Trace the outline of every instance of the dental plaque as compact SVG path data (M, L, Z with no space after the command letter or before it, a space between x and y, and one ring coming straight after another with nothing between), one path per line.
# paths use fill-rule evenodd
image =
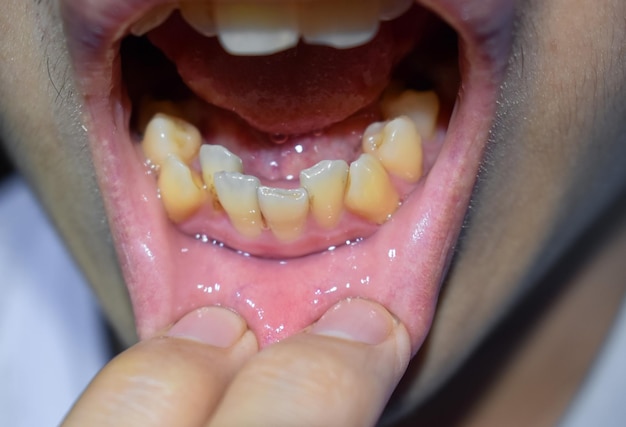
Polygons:
M395 23L411 12L411 0L371 0L359 2L358 8L348 1L231 2L213 0L160 5L131 27L131 34L149 39L176 66L178 77L189 89L173 97L142 93L132 114L147 169L155 178L157 191L167 217L186 233L235 246L228 241L264 241L294 244L313 235L321 250L357 238L390 220L428 171L429 154L437 151L440 100L433 90L416 90L395 77L392 72L417 43L419 32L410 28L415 19ZM178 39L163 34L180 34ZM401 48L384 49L390 44Z

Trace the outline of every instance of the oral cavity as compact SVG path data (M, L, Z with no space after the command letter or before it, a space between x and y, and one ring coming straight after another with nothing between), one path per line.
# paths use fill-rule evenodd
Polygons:
M141 60L147 47L163 57L153 79L136 78L128 87L133 109L131 127L156 186L165 214L184 235L256 256L278 258L307 255L367 238L388 221L420 184L438 154L442 125L449 114L449 99L440 100L427 73L415 81L415 45L426 46L439 36L429 19L429 12L403 0L369 0L356 7L353 1L320 1L246 2L198 1L161 5L131 27L131 32L142 36L140 49L122 51L125 67L137 76L155 72L154 59Z
M438 99L432 92L418 93L410 89L384 98L385 110L399 115L369 125L362 133L356 159L328 159L322 160L300 171L298 180L268 180L262 176L255 176L254 165L247 167L243 160L224 146L205 141L195 126L178 117L163 113L156 113L146 126L141 147L149 165L156 178L162 204L168 216L174 223L181 224L200 214L212 220L225 215L234 229L245 239L258 239L268 232L281 242L292 242L301 237L308 227L323 230L334 229L347 213L371 224L383 224L392 216L423 175L424 167L424 141L432 138L439 110ZM211 230L197 230L197 235L212 235ZM170 113L176 110L170 105Z

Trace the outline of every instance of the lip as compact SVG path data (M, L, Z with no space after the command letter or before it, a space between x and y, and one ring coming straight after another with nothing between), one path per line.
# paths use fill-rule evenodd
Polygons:
M458 97L439 156L423 182L420 193L410 196L389 221L365 241L309 256L281 261L251 257L193 240L174 229L163 213L151 179L143 173L142 162L130 142L128 131L130 109L120 84L119 42L130 24L152 7L168 1L132 0L89 1L85 0L61 0L61 9L70 52L85 104L84 122L89 131L93 160L123 274L130 293L140 339L150 337L196 307L219 304L230 307L242 315L256 334L262 347L301 330L336 302L347 297L361 297L378 301L392 311L406 326L411 336L413 352L417 351L428 331L434 312L439 290L455 247L494 116L496 101L510 47L513 0L469 1L446 1L424 0L419 3L435 12L457 32L460 38L462 82ZM376 260L375 266L363 260Z

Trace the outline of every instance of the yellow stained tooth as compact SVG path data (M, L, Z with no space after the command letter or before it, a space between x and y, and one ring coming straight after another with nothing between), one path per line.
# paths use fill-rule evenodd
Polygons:
M202 140L201 136L197 128L183 120L166 114L158 113L152 119L147 126L142 143L142 148L145 155L153 164L161 166L170 154L174 154L183 162L189 164L196 156L201 146Z
M264 218L267 224L277 238L283 241L291 241L300 236L305 225L309 208L309 198L306 190L302 188L288 190L261 186L258 190L259 205Z
M155 100L150 97L143 97L140 102L139 113L136 120L137 128L141 130L145 134L147 127L156 114L161 113L165 115L182 119L185 115L179 105L178 105L171 101L165 100Z
M243 173L243 168L242 160L237 156L224 147L219 145L212 145L204 144L200 149L200 160L203 179L209 193L215 195L214 174L218 172L234 172Z
M342 160L326 160L320 162L308 169L301 171L300 176L300 183L308 191L311 212L319 225L326 228L331 228L337 225L341 217L344 207L344 198L348 176L348 166L346 162Z
M369 125L366 129L363 135L362 142L362 148L364 152L370 154L375 155L375 154L383 143L383 131L385 126L385 122L376 122Z
M381 103L381 109L384 117L390 119L404 115L410 118L415 125L418 132L423 138L428 139L434 135L438 117L440 105L438 95L433 91L423 91L405 90L397 94L393 94L384 98Z
M216 27L212 2L202 1L183 1L180 5L180 12L182 16L189 24L193 28L202 35L209 37L216 35Z
M197 211L207 198L206 192L202 189L202 185L200 177L193 173L188 166L184 163L175 155L169 155L161 165L158 181L158 186L162 203L169 218L173 221L177 223L181 222L187 219Z
M217 195L222 206L228 215L234 228L243 235L249 238L253 238L257 237L261 234L264 225L258 201L257 190L260 185L260 181L256 177L234 172L217 172L214 176L214 182Z
M418 181L422 174L422 165L423 155L421 138L411 120L404 115L385 124L375 123L369 126L364 133L362 146L364 151L377 157L387 171L411 183Z
M382 165L375 157L370 154L364 153L355 161L351 163L345 199L346 207L352 212L378 224L383 224L398 207L399 203L399 197L389 178L387 173Z

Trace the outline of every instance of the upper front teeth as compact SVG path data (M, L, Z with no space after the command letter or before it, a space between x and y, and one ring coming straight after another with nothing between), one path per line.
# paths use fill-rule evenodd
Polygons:
M296 6L292 3L281 4L277 3L229 2L218 2L214 8L217 34L221 44L227 51L235 54L256 55L267 55L293 47L298 43L298 20Z
M278 52L295 46L301 36L307 43L330 46L341 49L350 48L364 44L371 40L377 32L380 21L395 19L409 9L414 0L362 0L358 2L351 0L312 0L306 1L290 0L257 2L249 0L234 1L226 0L188 0L178 3L158 6L131 27L131 32L136 35L142 35L162 24L175 8L179 8L182 16L195 30L206 36L217 36L224 48L230 53L236 55L266 55Z
M337 1L319 1L303 2L300 7L300 30L304 39L307 43L331 46L337 48L348 48L358 46L366 43L374 37L377 31L379 18L378 16L379 10L378 0L363 0L355 7L354 2L349 0L341 0Z

